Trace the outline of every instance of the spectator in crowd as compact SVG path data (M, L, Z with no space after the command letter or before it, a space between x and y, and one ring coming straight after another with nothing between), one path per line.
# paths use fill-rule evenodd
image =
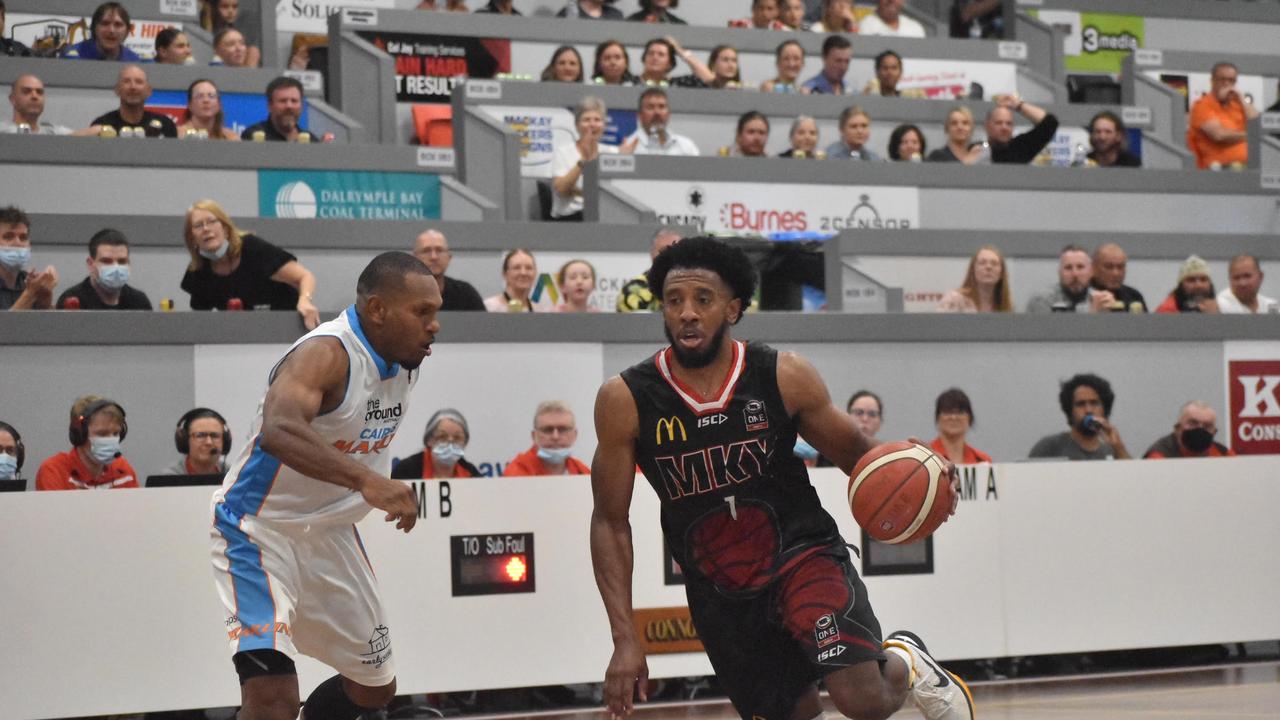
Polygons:
M57 271L51 265L42 270L26 270L31 265L30 218L21 210L12 206L0 208L0 310L51 309L53 302L53 291L58 281Z
M97 232L90 238L87 265L90 273L82 282L64 291L57 300L56 308L67 309L68 300L74 298L76 308L86 310L152 310L152 305L145 293L128 285L131 270L129 244L125 235L118 230L107 228Z
M637 114L637 129L625 143L633 146L635 155L699 156L701 152L690 138L669 131L670 113L667 94L663 89L656 87L649 87L641 94Z
M465 0L445 0L444 7L438 7L436 0L421 0L415 9L432 11L439 10L451 12L469 12Z
M852 0L822 0L821 7L820 20L812 24L810 28L813 32L828 33L858 33L858 22L854 13Z
M1210 275L1208 263L1197 255L1190 255L1180 268L1176 287L1155 310L1156 313L1185 313L1189 312L1212 313L1220 313L1215 294L1215 290Z
M1257 313L1280 313L1280 304L1277 300L1261 294L1259 290L1264 279L1264 275L1256 258L1248 254L1241 254L1232 259L1229 265L1229 287L1218 293L1217 302L1220 312L1234 314Z
M922 25L917 21L907 16L902 13L903 0L877 0L876 9L861 20L858 30L859 35L904 37L909 38L923 38L927 35Z
M620 290L616 304L616 311L621 312L652 311L660 307L661 299L654 296L649 286L647 272L628 281ZM650 257L652 262L662 250L682 239L680 233L670 228L660 228L655 234L651 242Z
M775 50L775 61L776 73L775 77L762 83L759 89L763 92L777 92L792 93L801 91L800 85L799 74L803 69L805 58L803 46L797 40L786 40L779 44Z
M312 135L299 124L303 107L303 88L301 82L292 77L280 76L269 82L266 88L268 118L245 129L241 134L242 140L297 142L310 142Z
M155 56L154 61L159 64L168 64L185 65L194 64L195 60L192 53L189 37L181 30L175 27L167 27L155 36Z
M1217 432L1216 413L1210 405L1201 401L1192 400L1182 406L1177 421L1173 427L1173 432L1155 441L1142 457L1149 459L1235 456L1236 452L1213 439Z
M738 120L734 146L726 150L722 149L722 155L737 157L765 157L765 148L767 144L770 127L767 117L761 113L755 110L744 113Z
M203 6L201 10L201 26L211 34L215 36L215 46L217 33L226 27L234 27L240 31L242 39L246 45L245 67L259 67L261 63L261 51L256 42L256 38L251 36L249 25L241 26L239 14L239 0L202 0Z
M517 16L523 15L513 7L513 0L490 0L485 6L473 11L477 14L499 14Z
M120 2L104 2L95 9L90 22L90 37L78 43L64 47L61 57L86 60L106 60L126 62L142 62L143 58L124 44L132 29L132 25L129 13Z
M210 65L223 65L227 67L242 68L257 67L249 62L249 55L248 46L242 33L239 29L232 27L223 27L214 35L213 44L214 56L211 60Z
M1096 114L1091 120L1088 127L1091 147L1092 149L1086 158L1100 167L1141 167L1141 159L1127 149L1127 130L1121 118L1114 113L1105 110Z
M750 28L766 30L785 30L789 29L779 18L779 0L752 0L751 17L735 19L728 21L728 27L744 29Z
M736 88L741 86L738 54L735 48L727 45L720 45L713 48L709 56L710 65L703 64L693 53L684 49L669 36L668 39L676 49L678 56L682 58L691 69L691 73L675 77L670 80L671 86L698 88Z
M452 254L444 234L436 229L426 229L416 239L413 254L429 268L439 287L443 300L440 310L445 311L482 311L486 309L482 298L474 286L463 280L446 276L446 272L452 259Z
M937 306L938 312L972 313L981 312L1013 312L1007 266L1004 256L994 246L985 245L972 256L961 287L947 292Z
M1075 245L1068 245L1059 253L1058 282L1046 292L1032 297L1027 304L1027 313L1071 312L1082 313L1108 312L1115 299L1111 292L1104 290L1095 290L1090 287L1093 273L1091 257L1083 248Z
M537 276L536 261L530 251L523 249L517 249L507 252L503 259L502 270L504 281L504 288L502 292L484 300L486 310L490 312L533 312L534 308L530 298Z
M591 95L583 98L575 110L575 122L578 138L574 143L556 143L552 161L552 177L553 199L551 214L553 220L568 221L581 221L583 209L582 171L586 164L596 159L600 153L615 154L619 151L617 147L601 144L600 140L605 128L606 108L601 100ZM634 149L634 144L629 144L629 149Z
M240 137L231 128L226 126L218 88L211 80L201 79L190 84L187 92L188 104L183 115L183 120L178 129L181 138L193 137L223 140L239 141Z
M140 487L135 470L121 454L121 443L127 437L128 428L124 409L117 402L95 395L79 397L71 408L69 430L71 449L45 459L37 471L36 490L70 490L136 488Z
M1212 169L1233 165L1244 166L1248 161L1247 122L1261 114L1237 89L1238 69L1230 62L1221 62L1213 66L1211 77L1211 89L1192 105L1188 121L1187 146L1196 157L1199 169Z
M1053 138L1059 125L1058 119L1041 108L1014 95L1000 94L993 97L994 106L987 114L985 125L992 162L1024 164L1031 162ZM1035 125L1028 131L1014 136L1014 111L1019 113Z
M566 6L556 13L556 17L565 17L589 20L624 20L623 13L612 5L613 0L569 0Z
M118 109L102 115L92 121L90 130L94 134L99 133L103 127L112 127L118 134L124 127L141 128L147 138L165 137L170 138L177 138L177 127L168 116L146 110L145 103L152 93L152 88L145 72L139 65L131 64L123 67L119 72L114 94L120 99Z
M583 61L577 50L572 46L565 45L557 48L548 64L541 73L540 80L545 81L577 83L582 83L584 78L583 71Z
M629 86L639 84L639 79L629 71L629 59L625 48L620 41L613 40L606 40L596 46L592 77L593 81L598 84Z
M556 275L563 301L556 307L556 312L599 312L598 308L589 306L590 298L596 288L597 278L595 269L587 260L575 259L563 264Z
M572 447L578 436L574 415L567 405L559 401L551 400L539 404L535 413L532 435L533 446L507 463L503 472L505 477L524 476L586 475L591 471L587 464L571 455Z
M974 118L968 107L958 104L948 112L944 128L948 143L943 147L932 151L926 158L932 162L960 162L968 166L984 160L990 162L990 154L983 144L973 145L972 140Z
M826 159L826 152L817 148L819 137L819 131L817 121L812 116L800 115L792 123L789 134L790 146L787 150L781 153L779 157L820 159Z
M810 25L805 19L806 9L804 0L780 0L779 20L790 30L799 31L807 31L811 29Z
M227 471L226 457L231 453L232 434L224 417L215 410L204 407L197 407L183 414L175 426L174 439L175 447L180 457L171 465L163 469L160 474L167 475L224 475Z
M32 54L30 49L22 43L7 36L5 32L7 19L6 18L6 9L3 0L0 0L0 55L12 57L28 57Z
M958 465L967 465L992 462L992 458L987 454L970 446L967 442L967 434L975 421L970 399L964 391L953 387L941 393L935 401L935 423L939 435L931 442L930 447L933 451Z
M1124 284L1127 267L1127 253L1116 243L1105 243L1097 248L1094 253L1091 285L1094 291L1110 293L1112 301L1109 306L1099 306L1101 311L1144 313L1148 311L1145 299L1139 290Z
M898 97L923 100L926 96L922 89L914 88L901 90L897 87L903 74L902 57L892 50L885 50L877 55L875 59L875 67L876 77L869 81L863 90L863 94L870 95L878 95L882 97Z
M642 72L639 78L640 82L647 85L665 85L669 83L669 77L676 65L675 59L676 55L675 49L671 42L664 38L654 38L647 42L642 53Z
M883 420L883 407L881 399L876 393L864 389L856 392L851 396L847 404L847 412L853 419L859 430L869 438L876 438L881 428Z
M199 200L185 213L184 238L190 261L180 287L189 294L192 310L228 309L229 301L237 300L242 309L297 310L308 330L319 324L319 312L313 303L316 286L315 276L290 253L248 232L239 230L221 206L212 200Z
M927 147L924 135L918 127L912 124L900 124L891 133L887 149L890 160L919 162L923 160Z
M954 0L950 13L950 36L954 38L966 38L999 39L1003 38L1004 21L1003 0Z
M827 147L826 152L829 159L847 159L865 161L879 161L883 159L865 146L870 137L870 118L859 106L850 106L841 113L838 124L841 135L841 139Z
M391 474L392 479L442 479L478 477L481 473L474 465L465 459L464 454L470 438L468 421L457 409L444 408L435 412L428 420L423 437L424 450L403 459L396 465Z
M0 134L29 134L67 135L73 132L70 128L57 125L41 119L45 108L46 92L44 83L35 75L23 74L14 80L9 96L9 100L13 108L12 121L0 121Z
M823 44L822 52L823 68L821 72L803 83L802 90L809 93L842 95L851 93L844 80L852 58L852 43L842 35L834 34L827 37Z
M1077 460L1129 459L1130 455L1117 429L1109 420L1115 400L1114 393L1106 380L1094 374L1078 374L1061 384L1059 396L1060 406L1069 425L1069 431L1044 436L1031 449L1029 458L1063 458Z
M21 478L21 472L25 459L25 448L20 435L14 427L6 422L0 422L0 480L16 480Z
M669 11L673 8L678 7L679 0L639 0L640 10L627 17L627 21L683 25L688 23Z

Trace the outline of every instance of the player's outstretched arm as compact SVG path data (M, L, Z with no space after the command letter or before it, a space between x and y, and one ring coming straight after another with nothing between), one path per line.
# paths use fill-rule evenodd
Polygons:
M799 434L823 455L831 460L846 473L850 473L859 458L874 446L874 442L860 431L848 414L839 410L832 402L826 385L812 364L802 357L792 352L779 352L777 364L778 385L789 415L796 418Z
M338 338L318 337L305 342L288 355L277 370L264 402L261 446L266 451L294 470L308 477L359 491L370 505L386 512L387 521L396 520L396 527L408 532L416 522L418 509L415 496L406 484L385 478L354 461L328 443L312 428L311 423L322 410L331 410L340 404L347 390L349 359Z
M632 588L633 548L629 514L635 479L635 442L638 432L638 416L634 400L622 379L615 376L602 385L597 397L595 409L597 447L591 467L591 474L594 503L590 529L590 542L594 573L610 624L615 649L606 674L603 690L605 704L613 717L629 716L634 709L633 697L638 688L640 699L644 701L648 670L644 653L637 640L632 622Z

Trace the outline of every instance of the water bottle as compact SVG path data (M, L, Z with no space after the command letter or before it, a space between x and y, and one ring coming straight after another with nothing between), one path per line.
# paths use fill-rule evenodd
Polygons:
M1087 151L1085 147L1082 143L1078 143L1075 147L1070 164L1073 167L1082 167L1086 165L1087 161Z

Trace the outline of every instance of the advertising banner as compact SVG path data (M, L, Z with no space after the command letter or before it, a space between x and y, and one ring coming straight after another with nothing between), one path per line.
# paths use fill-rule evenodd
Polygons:
M6 37L21 42L41 54L51 52L64 45L78 43L89 38L90 16L75 16L21 13L15 12L7 15ZM166 27L183 28L182 22L140 20L135 18L125 45L146 60L155 56L155 36Z
M910 58L904 62L903 74L899 81L898 89L921 89L929 99L946 100L970 97L971 93L976 97L990 98L993 94L1014 92L1017 88L1016 67L1015 63L999 62L936 60Z
M519 135L521 146L521 176L533 178L551 178L551 162L556 146L575 142L577 137L572 109L554 107L481 106L480 110L495 121L505 124L511 131ZM606 145L618 145L636 130L636 113L631 110L608 110L602 143Z
M336 14L343 8L395 8L395 0L278 0L276 6L276 26L278 31L301 32L327 34L327 19L329 15ZM263 2L264 10L268 6L267 2Z
M379 220L440 219L440 178L435 174L416 173L285 170L259 169L259 216L290 218L333 218Z
M453 87L468 78L493 78L497 73L510 73L510 41L502 39L362 31L358 35L393 57L395 62L397 102L449 103Z
M1226 438L1219 435L1216 439L1232 448L1237 454L1280 454L1280 343L1256 342L1229 342L1224 344L1224 371L1226 386L1227 409L1225 421L1219 420L1220 428L1227 430Z
M1060 10L1030 10L1031 14L1047 24L1064 28L1066 34L1064 41L1065 68L1069 71L1119 73L1124 58L1136 49L1143 47L1145 20L1140 16Z
M913 187L870 187L812 184L691 181L635 180L609 178L607 182L653 209L662 224L697 225L702 231L759 234L802 232L834 233L847 229L919 229L919 191Z

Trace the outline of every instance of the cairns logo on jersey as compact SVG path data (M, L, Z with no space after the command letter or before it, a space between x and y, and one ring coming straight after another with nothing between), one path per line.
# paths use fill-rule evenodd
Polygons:
M380 424L392 421L389 425L378 427L365 427L355 440L337 440L333 442L334 447L347 454L377 454L388 448L395 436L403 410L402 404L398 403L393 407L381 407L381 398L373 398L366 402L365 422Z
M655 457L655 462L662 477L670 500L677 500L683 497L712 492L728 486L763 477L773 451L773 444L764 438L758 438L725 445L717 445L676 456Z

